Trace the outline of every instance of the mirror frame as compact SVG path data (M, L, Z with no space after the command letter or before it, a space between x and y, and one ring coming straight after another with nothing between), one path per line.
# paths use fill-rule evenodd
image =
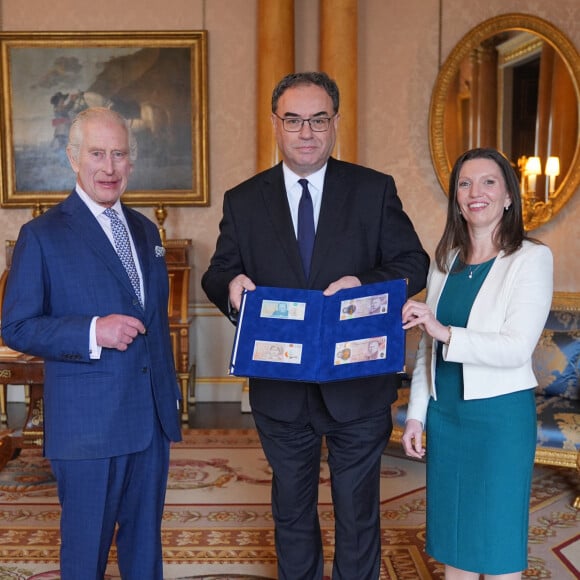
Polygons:
M564 61L570 73L577 97L578 116L580 120L580 54L568 38L552 24L538 17L526 14L504 14L484 21L464 35L451 52L440 69L432 94L429 115L429 143L433 165L438 179L443 191L447 196L452 163L448 157L444 141L444 118L446 99L452 83L458 73L460 65L464 58L487 38L509 29L534 33L553 46ZM537 201L524 218L526 230L532 230L547 222L557 214L572 196L580 183L580 131L569 170L561 181L553 197L548 204Z

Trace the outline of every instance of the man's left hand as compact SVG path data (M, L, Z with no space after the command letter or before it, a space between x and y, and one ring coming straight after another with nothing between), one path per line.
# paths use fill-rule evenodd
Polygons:
M334 294L340 290L350 288L361 286L361 282L357 277L353 276L345 276L331 283L322 293L326 296L330 296Z

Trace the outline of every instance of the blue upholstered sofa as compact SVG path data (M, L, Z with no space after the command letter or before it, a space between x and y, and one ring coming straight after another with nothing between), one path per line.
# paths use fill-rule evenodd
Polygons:
M538 383L536 391L536 403L538 418L538 431L535 461L539 464L573 468L580 471L580 293L569 293L555 292L550 313L543 332L533 355L533 364ZM416 328L406 334L406 375L396 403L393 407L394 430L390 441L399 444L404 428L409 392L409 382L415 362L416 352L421 333ZM580 496L576 499L575 507L580 507Z

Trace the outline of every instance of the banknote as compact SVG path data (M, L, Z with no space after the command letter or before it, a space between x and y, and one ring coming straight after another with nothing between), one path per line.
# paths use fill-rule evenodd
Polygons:
M385 359L386 355L387 341L387 336L380 336L351 341L336 343L335 348L334 366L339 365Z
M306 305L307 304L303 302L283 301L263 300L261 306L260 318L282 318L292 320L304 320Z
M342 301L340 307L340 320L346 320L370 316L385 314L388 310L388 293L375 295Z
M254 349L252 359L258 361L297 364L301 364L302 344L256 340L254 343Z

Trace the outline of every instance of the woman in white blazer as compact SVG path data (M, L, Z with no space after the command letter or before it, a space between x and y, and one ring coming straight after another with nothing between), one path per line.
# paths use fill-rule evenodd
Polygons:
M536 438L536 419L534 389L537 383L532 370L531 357L549 312L553 287L553 257L546 245L525 237L518 177L507 159L494 149L473 149L460 156L451 173L447 220L428 278L426 303L409 300L403 308L404 329L418 325L424 330L413 375L403 446L407 456L421 458L426 454L421 439L425 428L427 445L427 553L444 564L447 580L476 580L480 576L514 580L526 569L529 502Z

